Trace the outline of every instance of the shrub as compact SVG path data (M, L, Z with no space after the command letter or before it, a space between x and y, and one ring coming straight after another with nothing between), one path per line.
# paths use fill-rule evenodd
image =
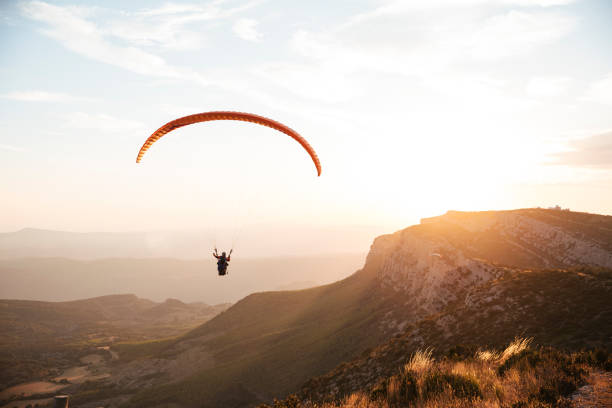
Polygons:
M413 373L409 371L405 371L400 374L380 381L370 390L369 397L370 401L377 401L386 400L393 405L405 406L407 404L416 400L419 394L418 390L417 379Z
M473 377L456 374L435 372L428 375L425 378L423 386L423 397L426 399L432 398L437 395L442 394L445 390L450 389L455 397L469 399L482 398L482 393L477 380Z
M505 362L498 367L498 375L503 376L510 368L515 368L523 372L527 371L533 368L542 361L542 357L540 352L536 350L530 350L528 349L521 352L512 356L505 360Z
M405 372L402 374L399 393L400 395L400 401L404 403L407 402L417 400L419 392L418 391L417 379L411 372Z
M467 345L462 344L451 347L446 353L446 357L454 361L463 361L475 355L477 351L477 346L473 345Z
M529 396L529 407L534 406L558 405L564 397L568 396L584 383L587 372L576 361L591 358L585 354L579 358L551 348L545 348L537 350L525 350L511 357L497 369L501 377L512 368L522 372L531 372L535 377L540 378L540 385L538 392Z
M603 369L607 371L612 371L612 354L605 349L601 348L596 349L582 352L577 356L576 361L582 363L592 365Z
M262 404L258 405L258 408L297 408L301 406L300 399L295 395L293 394L288 396L285 400L281 400L275 399L273 401L272 406L266 404Z
M385 380L380 380L376 385L372 387L369 394L370 400L375 401L385 399L387 396L387 379L383 379Z

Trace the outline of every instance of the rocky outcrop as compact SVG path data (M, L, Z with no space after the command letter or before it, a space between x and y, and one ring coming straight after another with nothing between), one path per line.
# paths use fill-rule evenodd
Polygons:
M434 225L460 228L475 237L486 236L493 238L501 244L505 242L507 246L514 246L535 257L531 266L552 267L563 267L581 265L589 265L605 267L612 267L612 217L599 215L556 210L532 209L510 211L470 213L451 211L442 216L422 220L423 225Z
M497 278L508 268L562 268L580 265L612 267L612 217L553 210L527 209L525 210L468 213L449 210L445 215L421 220L421 224L376 239L372 246L364 269L377 275L381 287L388 289L400 299L398 307L389 311L381 322L384 331L400 332L410 323L429 315L440 312L448 305L466 297L467 290Z

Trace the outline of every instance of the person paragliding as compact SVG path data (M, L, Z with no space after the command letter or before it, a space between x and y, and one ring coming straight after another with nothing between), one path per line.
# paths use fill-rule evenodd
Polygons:
M250 113L229 111L209 111L186 116L170 121L159 128L148 137L140 149L136 158L136 163L140 163L146 152L163 136L179 128L199 123L213 121L239 121L248 122L271 128L288 136L297 141L310 157L316 169L317 176L321 176L321 163L315 151L306 139L294 130L283 124L274 120L258 115ZM227 255L225 251L219 255L216 247L214 248L213 256L217 259L218 274L222 276L227 274L227 270L233 249Z
M217 260L217 267L219 276L223 276L227 274L227 268L229 263L231 259L231 255L233 251L233 249L231 249L229 254L226 254L226 252L222 252L221 256L220 254L219 256L218 251L216 247L214 249L213 255Z

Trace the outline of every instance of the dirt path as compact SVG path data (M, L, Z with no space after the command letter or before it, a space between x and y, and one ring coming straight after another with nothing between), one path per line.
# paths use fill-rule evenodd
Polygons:
M51 397L46 399L39 399L27 400L15 401L8 403L0 408L24 408L29 407L39 406L43 407L52 405L54 401Z
M599 371L594 370L590 374L586 385L578 389L571 397L574 408L608 408L612 407L612 372Z
M6 389L0 392L0 400L4 400L8 399L12 397L26 397L37 394L47 394L58 391L58 390L67 387L63 384L59 384L43 381L36 381L34 382L23 383Z

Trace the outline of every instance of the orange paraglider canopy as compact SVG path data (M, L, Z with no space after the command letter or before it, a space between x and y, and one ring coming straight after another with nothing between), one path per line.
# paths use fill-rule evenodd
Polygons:
M315 151L306 140L297 132L281 123L265 117L248 113L228 111L213 111L190 115L176 119L165 124L157 130L145 141L138 154L136 162L139 163L147 150L158 140L166 134L178 128L196 123L217 120L233 120L250 122L269 127L286 134L294 139L307 151L315 165L319 177L321 173L321 167L319 159Z

